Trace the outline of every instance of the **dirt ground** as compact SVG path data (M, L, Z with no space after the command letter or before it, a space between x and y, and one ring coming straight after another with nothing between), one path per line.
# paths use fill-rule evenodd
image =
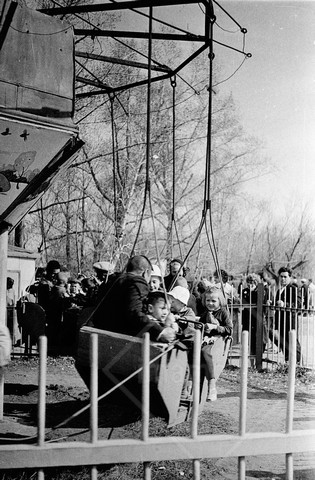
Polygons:
M51 429L85 405L89 397L86 387L77 372L72 357L54 358L49 357L47 367L46 416L47 440L60 439L64 441L88 441L89 437L88 428L89 418L88 411L55 431ZM6 439L14 438L19 441L28 436L36 436L38 373L38 358L30 359L14 359L5 370L4 421L0 422L0 431L1 443L7 443ZM254 370L249 371L247 410L247 432L285 432L287 374L284 369L273 373L259 373ZM239 369L230 367L224 370L218 382L218 401L206 404L199 421L199 433L231 434L238 432L239 402ZM138 411L124 411L116 405L100 405L99 418L99 439L107 438L138 437L141 431ZM302 371L297 374L294 417L294 430L315 429L315 389L314 374ZM259 456L246 458L246 479L262 478L276 480L285 478L285 456ZM313 453L297 454L294 458L295 479L310 480L315 478L315 444ZM219 458L212 461L211 479L237 479L237 458ZM189 434L189 425L182 424L167 430L161 419L151 419L152 428L160 429L162 435L182 435ZM112 473L105 478L142 478L131 474L116 476ZM176 478L192 478L184 466ZM166 478L162 466L153 478Z

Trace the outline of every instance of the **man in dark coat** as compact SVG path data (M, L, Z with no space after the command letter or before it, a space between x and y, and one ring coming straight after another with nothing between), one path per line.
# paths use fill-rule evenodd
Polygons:
M179 259L176 258L172 259L169 265L169 273L168 275L164 277L164 282L166 291L170 291L174 286L175 280L175 278L184 277L185 277L186 269L183 265L183 262Z
M297 328L296 316L297 316L296 311L291 311L290 308L300 308L301 304L301 300L299 295L297 286L292 283L292 272L290 268L286 267L281 267L278 272L280 284L279 288L276 293L275 302L275 307L285 307L285 310L280 309L276 310L275 319L275 329L279 331L279 345L285 356L285 360L289 361L289 331ZM301 358L301 349L298 339L297 341L296 351L297 355L297 362L299 362Z
M149 331L151 340L163 342L167 343L174 340L176 335L173 329L169 327L164 327L153 321L143 312L143 302L146 298L149 292L149 284L152 268L150 261L144 256L138 255L131 258L128 263L125 273L121 273L113 274L111 279L106 285L103 296L93 316L93 324L97 328L135 336L142 336L144 332Z
M38 303L45 311L47 313L51 306L50 301L51 290L54 284L54 281L61 268L59 262L55 260L50 260L47 264L46 269L46 273L44 277L40 281L37 288Z

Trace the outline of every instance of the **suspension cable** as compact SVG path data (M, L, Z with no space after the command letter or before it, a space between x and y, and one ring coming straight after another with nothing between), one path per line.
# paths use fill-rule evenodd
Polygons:
M156 253L157 259L157 263L162 273L162 267L160 255L158 245L157 236L154 217L152 204L151 189L150 189L148 193L149 205L153 229L153 233L155 244ZM166 302L167 300L167 294L164 280L164 276L162 274L161 278L162 288L165 296Z
M216 19L213 8L212 2L209 6L209 40L209 67L208 106L207 131L206 161L205 170L204 194L203 207L200 223L194 240L182 263L182 267L187 260L197 241L201 233L205 223L207 210L208 212L211 206L210 199L210 186L211 164L212 130L212 100L213 64L214 57L213 46L213 26ZM172 282L171 288L175 283L179 275L180 269L175 276Z
M205 219L205 217L203 213L202 215L198 229L194 240L191 246L183 260L181 264L181 268L179 269L177 273L172 280L170 287L169 286L170 290L171 290L175 284L178 278L182 267L183 267L195 245L202 231L204 225Z
M209 54L208 53L209 60L209 71L208 102L208 113L207 126L208 124L206 155L206 169L205 174L204 197L204 214L209 209L210 193L210 186L211 164L212 132L212 94L213 72L213 62L214 58L213 45L213 25L215 21L215 17L214 14L210 20L210 33Z
M118 231L117 222L117 197L116 174L116 157L115 134L114 111L114 102L115 96L111 94L109 94L110 104L111 125L112 137L112 165L113 179L114 201L114 217L115 227L114 225L115 233L115 240L118 247L119 247Z
M183 256L178 231L176 223L175 215L176 193L176 89L177 83L175 74L174 78L171 78L171 85L173 90L172 101L172 163L173 167L172 174L172 203L171 224L170 247L170 255L173 259L173 225L176 235L177 242L179 249L181 259Z
M44 250L46 259L46 264L48 260L47 257L47 246L45 230L44 223L43 204L42 197L40 200L40 218L41 226L42 242L44 246Z
M214 14L210 19L210 28L209 61L209 88L208 115L208 137L206 153L206 171L205 180L204 203L204 210L205 224L206 222L206 213L209 212L210 228L211 237L212 243L209 242L210 249L217 272L223 294L225 296L221 274L221 271L219 263L212 224L212 215L211 192L210 188L211 184L212 142L212 103L213 97L212 93L213 85L213 61L215 57L213 50L213 28L216 18ZM209 240L209 235L206 227L206 233Z
M242 33L246 33L246 29L241 27L241 25L236 21L232 15L227 12L216 0L213 0L214 3L230 18L239 28Z
M147 96L147 120L146 143L146 175L144 197L142 210L138 229L132 248L130 255L131 258L134 255L135 247L137 243L141 228L144 216L148 191L150 190L149 166L150 166L150 154L151 150L150 146L151 136L151 127L150 122L151 118L151 77L152 55L152 25L153 9L151 5L149 8L149 29L148 52L148 73Z
M176 117L176 110L175 106L176 98L176 76L171 80L172 92L172 163L173 167L172 172L172 201L171 234L171 238L170 253L171 259L173 256L173 222L175 222L175 187L176 169L175 154L176 156L175 149L175 139Z

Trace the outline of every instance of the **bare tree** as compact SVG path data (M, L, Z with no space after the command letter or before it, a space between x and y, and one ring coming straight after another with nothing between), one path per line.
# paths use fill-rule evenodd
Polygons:
M145 87L137 87L112 94L110 85L126 85L146 78L142 70L135 70L132 65L138 58L135 48L145 50L139 42L128 42L130 49L112 40L102 41L85 38L81 43L90 54L100 55L109 50L113 57L128 59L131 63L126 67L114 63L92 62L86 57L77 61L77 77L89 79L90 83L109 87L102 97L77 98L76 115L86 145L70 172L45 198L45 229L46 247L62 256L67 264L80 269L96 258L118 258L131 250L142 213L149 177L151 199L157 226L158 246L168 256L181 245L188 249L195 236L203 208L206 142L212 137L211 182L212 215L216 233L215 243L226 262L233 267L234 249L229 234L236 226L233 204L243 183L259 173L260 161L257 142L245 135L235 112L232 96L222 97L217 89L213 99L212 123L208 125L208 70L209 60L206 54L198 58L196 64L183 72L185 82L177 78L175 102L175 136L173 129L173 90L169 80L152 84L151 91L150 134L149 157L147 143L147 91ZM154 256L155 246L150 208L147 204L138 242L149 255ZM154 49L154 57L159 64L175 64L178 57L184 54L178 47L168 44ZM76 86L78 94L86 92L86 83L80 81ZM180 237L174 240L174 220ZM97 21L100 26L103 20L99 14ZM196 249L192 255L201 257ZM200 244L207 244L204 236Z

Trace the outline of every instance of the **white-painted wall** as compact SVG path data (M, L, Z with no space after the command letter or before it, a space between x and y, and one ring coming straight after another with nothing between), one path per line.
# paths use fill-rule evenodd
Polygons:
M16 296L16 300L22 296L25 292L26 287L33 283L35 279L35 272L36 268L35 265L36 259L38 255L36 253L32 254L31 252L22 252L10 251L10 246L9 249L7 263L7 276L14 279L14 288Z

